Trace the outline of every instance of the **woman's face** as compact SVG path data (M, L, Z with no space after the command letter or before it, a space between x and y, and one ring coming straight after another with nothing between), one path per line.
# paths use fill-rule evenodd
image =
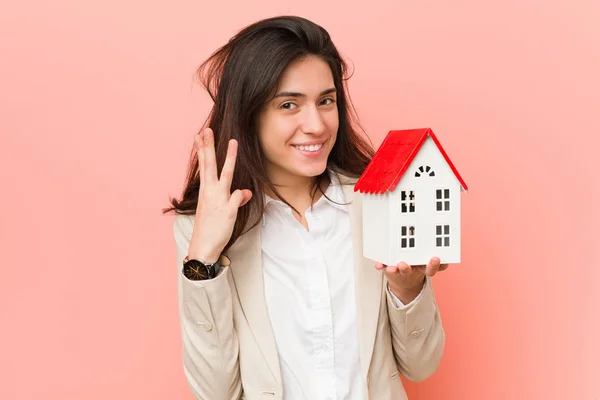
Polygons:
M258 119L258 135L261 148L266 161L267 174L272 183L279 184L291 184L317 176L326 169L328 156L335 143L339 124L336 91L331 70L326 62L316 56L310 56L290 64L282 75L275 98L265 106Z

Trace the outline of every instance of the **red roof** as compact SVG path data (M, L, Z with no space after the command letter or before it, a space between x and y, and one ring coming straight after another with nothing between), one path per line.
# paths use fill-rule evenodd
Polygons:
M379 194L394 190L396 186L418 153L421 147L427 138L431 137L434 142L465 191L467 191L467 186L461 177L441 145L439 141L430 128L418 128L420 129L396 130L391 130L375 153L371 161L355 185L354 190L362 193Z

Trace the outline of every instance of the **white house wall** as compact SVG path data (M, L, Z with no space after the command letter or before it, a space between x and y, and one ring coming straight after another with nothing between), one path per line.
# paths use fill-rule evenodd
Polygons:
M389 259L390 251L390 240L391 234L390 230L391 226L388 210L389 206L389 193L381 195L379 194L363 194L363 256L372 260L384 263Z
M390 239L390 248L396 252L389 261L396 260L395 262L404 261L412 265L425 264L434 256L440 256L442 263L460 263L460 205L461 187L459 182L441 154L432 139L428 138L395 189L390 195L392 200L388 203L391 220L399 222L391 226ZM402 249L400 245L401 225L415 226L415 249ZM435 225L450 225L450 247L435 247ZM413 190L415 195L415 213L401 213L401 190ZM449 189L450 211L436 212L436 189ZM435 176L431 177L426 173L421 173L421 177L415 179L415 173L421 166L428 166L435 172Z

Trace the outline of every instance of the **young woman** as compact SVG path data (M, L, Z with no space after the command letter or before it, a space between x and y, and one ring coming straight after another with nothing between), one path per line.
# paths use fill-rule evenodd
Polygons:
M430 278L445 267L435 256L427 266L382 265L362 257L361 197L352 188L374 153L363 137L357 133L345 84L346 67L326 30L310 21L293 16L264 19L240 31L201 66L199 73L215 103L205 127L197 134L192 161L181 200L171 200L174 219L184 371L195 397L208 400L251 399L321 400L330 399L407 399L399 374L416 381L426 379L436 370L444 349L445 337Z

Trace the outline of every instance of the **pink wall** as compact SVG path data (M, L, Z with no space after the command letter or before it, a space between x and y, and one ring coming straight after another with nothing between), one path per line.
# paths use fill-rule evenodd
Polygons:
M349 3L256 1L236 4L185 1L169 2L116 1L92 2L58 0L53 2L25 1L0 6L0 268L0 399L191 399L181 371L171 218L159 215L170 194L179 193L192 136L208 107L207 97L190 79L195 66L240 27L262 17L283 13L299 13L325 25L357 69L351 81L352 94L364 124L378 145L388 128L432 126L472 190L464 198L464 263L436 277L438 297L448 335L447 352L438 373L425 383L409 386L411 400L599 399L600 391L599 260L595 257L600 219L597 151L600 128L600 3L593 1L374 1L355 9Z

